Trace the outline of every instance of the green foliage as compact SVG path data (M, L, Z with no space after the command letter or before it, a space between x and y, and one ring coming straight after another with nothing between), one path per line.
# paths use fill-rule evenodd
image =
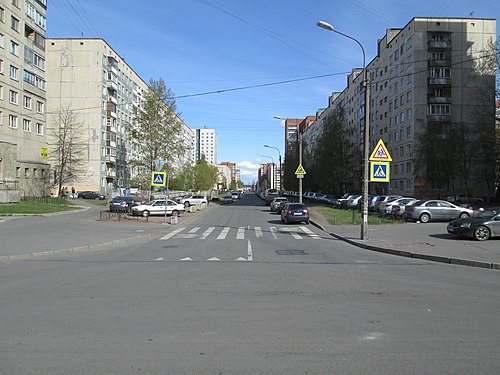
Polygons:
M182 190L186 191L194 188L194 167L187 164L181 171L177 172L173 176L170 181L170 189L175 190Z
M79 208L66 201L58 198L46 198L48 199L24 200L19 203L7 204L0 204L0 215L6 216L20 214L32 215L37 214L45 214L50 213L71 210Z
M194 168L194 186L196 190L206 190L213 189L217 182L218 178L218 170L216 166L208 163L203 155L202 157L196 164Z
M318 206L313 209L320 214L326 219L329 224L344 225L360 225L362 220L362 213L358 211L354 210L350 210L331 208L330 207ZM400 220L393 220L393 218L374 215L368 215L368 224L393 224L404 223Z
M177 109L173 91L168 87L162 79L156 80L152 79L149 84L149 88L145 96L142 109L135 109L134 113L136 120L132 125L130 132L131 138L135 140L137 147L136 153L137 157L129 163L134 167L141 171L141 177L143 181L150 179L151 173L155 170L154 161L159 160L166 161L166 165L171 166L185 151L185 146L183 140L179 135L182 125Z

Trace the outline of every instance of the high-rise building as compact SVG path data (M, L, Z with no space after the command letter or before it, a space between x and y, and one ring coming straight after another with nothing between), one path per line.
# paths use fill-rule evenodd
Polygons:
M370 152L374 149L379 139L383 140L393 160L391 164L390 183L371 184L370 193L388 193L419 197L433 197L453 193L465 193L489 196L493 193L494 163L488 143L493 137L495 119L494 115L495 69L487 66L486 61L495 55L496 21L492 19L434 18L416 17L401 29L389 29L384 37L378 40L378 53L367 66L370 85ZM351 130L351 134L343 134L338 136L349 137L362 153L364 138L364 110L363 69L354 69L348 80L348 85L342 92L334 93L330 99L328 108L320 113L316 122L304 132L303 138L310 153L321 134L321 127L325 126L327 117L335 111L342 111L345 123Z
M217 163L217 135L215 129L201 128L196 130L196 140L195 145L196 155L195 159L200 160L203 154L204 155L206 162L216 165Z
M128 165L128 161L133 155L135 144L128 136L127 132L133 119L134 107L140 106L148 86L119 55L103 39L48 39L47 44L47 77L48 127L52 129L58 126L57 118L62 111L68 110L74 113L78 122L82 122L84 132L82 141L85 146L85 171L69 184L80 190L92 190L107 192L117 187L125 187L133 172Z
M46 0L13 0L0 3L0 185L0 201L17 201L24 196L37 196L48 195L49 189L50 166L47 160L46 121L46 97L45 50L46 16L47 4Z

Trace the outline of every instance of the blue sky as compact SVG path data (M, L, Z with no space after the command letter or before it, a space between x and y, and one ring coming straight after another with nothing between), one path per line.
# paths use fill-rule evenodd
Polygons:
M185 123L193 129L203 127L216 128L218 136L218 162L227 161L236 162L241 171L243 182L248 183L255 181L259 164L278 160L278 150L264 147L264 143L279 148L284 159L284 126L275 116L301 118L315 114L318 108L326 107L330 93L345 89L347 75L353 67L362 67L362 54L358 45L351 40L317 27L315 22L322 20L329 22L337 29L358 39L365 47L367 62L375 57L377 40L385 35L386 29L404 27L414 16L455 17L499 18L500 8L496 0L422 0L418 1L368 0L151 0L142 1L123 0L50 0L47 6L47 37L52 38L103 38L146 81L162 78L176 95L178 108Z

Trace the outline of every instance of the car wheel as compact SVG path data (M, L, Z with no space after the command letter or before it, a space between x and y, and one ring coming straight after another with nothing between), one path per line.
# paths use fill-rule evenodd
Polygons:
M474 229L473 234L474 239L478 240L479 241L483 241L488 240L490 236L490 232L488 228L484 226L479 226Z
M176 217L179 216L179 211L175 210L172 212L172 216Z
M144 217L148 217L150 214L151 213L147 210L146 210L142 212L142 216Z
M424 213L420 215L420 218L419 218L422 223L428 223L430 220L430 215L428 213Z
M464 212L460 214L459 217L460 218L468 218L470 215L468 213Z
M310 223L309 219L308 221L305 222L306 225L309 225Z
M190 204L187 200L184 204L184 205L186 208L190 207Z

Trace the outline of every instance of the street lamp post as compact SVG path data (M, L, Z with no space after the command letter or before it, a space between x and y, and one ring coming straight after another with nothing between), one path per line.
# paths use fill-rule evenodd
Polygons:
M267 148L272 148L277 150L279 155L279 163L278 167L279 183L278 188L281 192L282 188L282 182L281 167L282 163L281 154L279 148L273 146L265 145L263 146Z
M329 23L322 21L317 22L317 26L336 33L352 40L360 46L363 56L363 82L365 95L364 100L365 100L364 117L364 156L363 191L363 215L361 225L361 239L363 240L368 239L368 201L369 179L369 136L370 132L369 127L369 109L370 89L369 78L366 67L366 56L365 51L362 45L358 40L351 36L334 29Z

